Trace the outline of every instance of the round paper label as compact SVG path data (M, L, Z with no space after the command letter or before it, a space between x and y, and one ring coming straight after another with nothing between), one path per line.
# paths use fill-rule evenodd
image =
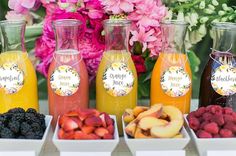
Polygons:
M211 77L211 84L214 90L219 94L223 96L227 96L232 95L236 93L236 68L228 65L222 65L215 69L215 70Z
M75 69L70 66L66 65L62 65L55 69L50 78L50 84L52 89L57 95L64 96L70 96L74 94L78 89L80 82L80 77L78 73Z
M185 71L183 67L175 66L171 66L164 72L161 78L161 87L166 94L172 97L179 97L185 95L189 90L191 86L191 80L189 76Z
M117 96L124 96L128 94L133 88L134 82L134 76L132 72L125 63L117 62L113 63L105 70L105 71L103 75L103 81L104 87L109 94L116 97Z
M13 94L17 92L23 87L24 83L24 72L19 68L17 64L13 63L6 63L0 66L0 88L3 88L7 95L8 94Z

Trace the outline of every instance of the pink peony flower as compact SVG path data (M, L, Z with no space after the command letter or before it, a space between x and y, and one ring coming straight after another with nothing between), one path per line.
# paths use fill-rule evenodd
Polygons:
M82 12L88 15L90 17L88 18L95 19L101 19L104 15L105 14L101 4L99 0L88 0L85 6L85 10L86 8L87 12Z
M134 9L134 2L136 2L136 0L101 0L102 4L103 5L106 12L113 14L119 14L124 12L127 13L132 12Z
M13 10L18 13L24 14L28 12L30 9L37 10L35 9L39 8L40 4L40 0L9 0L8 3L9 8Z
M130 38L130 42L129 40L131 46L133 45L135 41L137 41L141 42L143 46L142 51L144 51L148 48L147 47L148 42L152 42L156 40L157 38L153 35L155 32L155 30L154 29L150 29L150 30L146 32L144 27L140 26L138 31L134 30L136 31L131 31L132 37Z

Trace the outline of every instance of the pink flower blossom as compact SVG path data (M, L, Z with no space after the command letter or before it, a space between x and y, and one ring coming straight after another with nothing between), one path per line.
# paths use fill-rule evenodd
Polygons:
M140 26L138 31L134 30L136 31L131 31L132 36L130 40L130 45L132 46L136 40L137 41L138 41L142 43L143 45L142 51L144 51L148 48L147 47L148 42L152 42L156 40L157 38L154 36L152 35L156 32L155 31L154 29L150 29L150 30L146 32L144 27Z
M158 4L156 0L144 0L139 2L138 2L135 7L136 7L135 11L131 13L128 15L128 19L132 20L137 22L137 26L142 26L146 28L149 27L156 27L160 26L160 22L163 18L165 15L167 11L164 5L160 5L161 3L159 2ZM161 0L157 0L159 1Z
M15 11L15 12L24 14L28 12L31 9L36 10L40 5L40 0L9 0L8 3L9 8Z
M6 17L7 20L25 20L27 23L27 25L32 25L33 23L33 17L29 14L28 13L24 14L20 14L14 11L8 11L5 17Z
M113 14L119 14L124 12L127 13L132 12L134 9L134 4L135 0L100 0L102 1L102 5L104 5L104 8L106 12Z
M83 12L89 16L89 18L94 19L101 19L104 15L104 11L101 4L99 0L88 0L85 6L86 11L87 9L87 13L85 12Z

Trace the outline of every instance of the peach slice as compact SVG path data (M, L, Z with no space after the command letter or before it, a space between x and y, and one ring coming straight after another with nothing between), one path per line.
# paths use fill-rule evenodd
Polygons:
M161 119L157 119L156 117L148 116L149 117L145 117L140 120L138 124L138 127L145 131L150 129L155 126L163 126L169 123L168 122L168 121Z
M141 113L148 110L148 107L141 106L137 106L133 109L133 113L136 118L140 113Z
M139 128L137 128L134 136L135 139L140 139L153 138L150 136L148 136L142 133L142 130Z
M129 136L134 137L137 126L137 124L133 121L131 122L125 127L125 131Z
M184 138L183 134L180 133L175 136L172 138Z
M183 126L184 121L183 120L183 115L181 111L177 108L173 106L164 106L163 108L163 112L167 114L170 119L170 121L167 125L163 126L156 126L152 128L151 129L151 134L153 137L164 138L171 138L177 135Z
M125 123L128 123L134 120L135 118L134 113L133 115L133 110L131 109L126 109L124 114L123 117Z
M149 109L148 110L143 112L139 114L135 120L141 121L140 120L145 117L150 116L158 118L161 116L162 110L162 104L158 104L154 105Z

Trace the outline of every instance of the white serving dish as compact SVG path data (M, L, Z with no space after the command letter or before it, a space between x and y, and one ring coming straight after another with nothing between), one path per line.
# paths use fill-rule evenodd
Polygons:
M110 116L114 121L115 130L114 133L114 139L110 140L66 140L58 139L58 135L59 127L58 122L53 136L53 142L54 144L60 152L111 152L115 149L119 142L119 136L118 131L116 118L114 115L110 115Z
M167 150L165 151L174 150L180 150L184 149L189 142L190 141L190 137L184 127L182 128L181 133L183 134L184 138L165 138L159 139L161 138L145 139L137 139L131 138L126 134L125 129L125 124L122 116L122 122L124 138L126 143L130 150L133 155L136 155L136 151L156 151Z
M39 155L45 143L47 137L49 133L51 123L52 119L52 116L48 115L46 115L45 118L46 125L46 129L44 133L43 138L41 140L33 139L0 139L0 151L8 151L12 152L21 151L31 151L35 152L36 155Z
M188 131L190 131L190 134L193 141L195 145L200 156L207 156L207 151L225 151L236 150L236 138L209 138L211 139L205 138L198 138L195 133L189 126L189 124L186 117L188 116L186 114L185 117L185 121Z

